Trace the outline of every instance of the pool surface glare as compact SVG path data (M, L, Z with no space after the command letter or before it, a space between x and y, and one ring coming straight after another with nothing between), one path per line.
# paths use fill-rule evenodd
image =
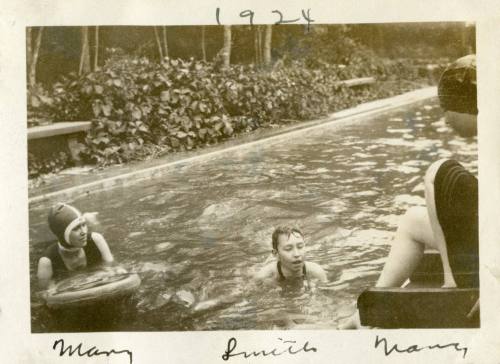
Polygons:
M400 216L409 206L424 205L423 176L430 163L441 158L455 158L477 176L477 140L458 137L444 122L442 112L434 99L366 120L357 120L341 126L332 125L277 142L222 155L201 163L177 167L165 176L79 198L71 202L82 211L98 211L103 234L109 243L116 260L125 267L140 274L143 284L130 300L99 312L100 322L89 322L89 312L73 313L62 319L46 309L36 296L36 264L48 241L53 239L47 225L47 202L29 207L32 332L92 331L157 331L263 329L307 329L336 328L341 319L351 314L357 295L376 281L384 262ZM311 292L284 292L279 289L261 290L250 284L249 276L271 259L271 233L277 225L298 225L304 233L308 249L307 259L319 263L326 271L330 282Z

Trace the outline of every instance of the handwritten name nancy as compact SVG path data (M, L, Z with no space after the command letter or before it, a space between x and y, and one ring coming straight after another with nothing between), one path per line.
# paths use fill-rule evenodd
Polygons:
M237 339L233 337L228 340L227 347L222 357L223 360L226 361L233 357L238 356L242 356L245 358L263 356L261 357L272 356L279 356L285 354L295 355L301 352L307 353L308 352L317 352L317 348L313 347L309 347L309 342L307 341L302 345L297 345L296 341L285 340L278 338L281 342L274 348L266 350L249 351L245 351L235 352L237 345Z
M381 344L384 351L385 356L388 356L393 353L410 353L419 352L423 350L430 350L441 349L452 348L459 352L462 351L463 353L463 359L466 356L468 348L466 347L461 347L459 343L439 344L424 346L412 345L405 348L401 347L398 347L398 344L390 345L385 337L379 338L377 334L375 341L375 348L378 348Z
M94 346L86 350L82 349L83 343L80 343L74 347L71 345L65 345L64 339L59 339L54 342L52 349L56 351L59 347L59 356L61 357L65 355L71 357L75 355L82 357L86 356L91 357L105 355L107 356L123 354L127 354L129 358L129 364L132 364L133 360L133 355L131 351L127 350L120 350L118 351L114 349L107 351L103 351L99 349Z

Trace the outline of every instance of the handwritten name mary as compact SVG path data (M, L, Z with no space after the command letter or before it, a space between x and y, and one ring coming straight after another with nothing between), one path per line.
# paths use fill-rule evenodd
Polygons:
M88 357L100 356L105 355L109 357L111 355L127 354L129 358L129 364L132 364L132 352L128 350L121 350L117 351L113 349L106 351L98 349L94 346L88 349L87 350L83 349L83 343L80 343L74 347L71 345L65 345L64 339L59 339L54 342L52 349L56 351L59 347L59 356L61 357L65 355L71 357L74 355L81 357L87 356Z

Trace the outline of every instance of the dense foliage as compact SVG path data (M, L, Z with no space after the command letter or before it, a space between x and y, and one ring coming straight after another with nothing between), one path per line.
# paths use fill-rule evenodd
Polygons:
M92 127L86 138L86 147L82 154L84 161L101 165L126 162L172 151L187 150L213 144L238 134L266 126L316 118L370 99L386 96L413 88L427 82L405 64L381 62L369 64L369 58L354 53L341 59L345 64L307 59L301 62L284 60L267 70L258 69L251 65L235 65L223 70L219 64L194 60L166 59L160 65L145 58L126 56L110 58L102 68L85 76L69 75L53 85L49 92L41 89L31 90L29 97L29 115L34 116L31 120L46 120L63 121L92 120ZM341 85L339 80L371 75L393 83L354 90ZM33 159L29 160L30 175L36 175L36 171L47 172L46 166L42 167ZM60 168L57 158L54 169Z
M41 158L32 154L33 153L28 153L28 177L31 178L37 177L44 174L57 172L64 168L68 165L70 159L68 154L64 152L60 151L52 154L45 158Z

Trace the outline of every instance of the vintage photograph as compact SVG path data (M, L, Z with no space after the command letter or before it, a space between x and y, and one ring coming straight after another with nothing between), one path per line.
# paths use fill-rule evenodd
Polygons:
M440 328L480 328L479 294L478 172L476 52L476 30L474 22L452 22L345 24L250 24L246 25L174 26L32 26L26 28L26 65L31 333L145 331L281 330Z

